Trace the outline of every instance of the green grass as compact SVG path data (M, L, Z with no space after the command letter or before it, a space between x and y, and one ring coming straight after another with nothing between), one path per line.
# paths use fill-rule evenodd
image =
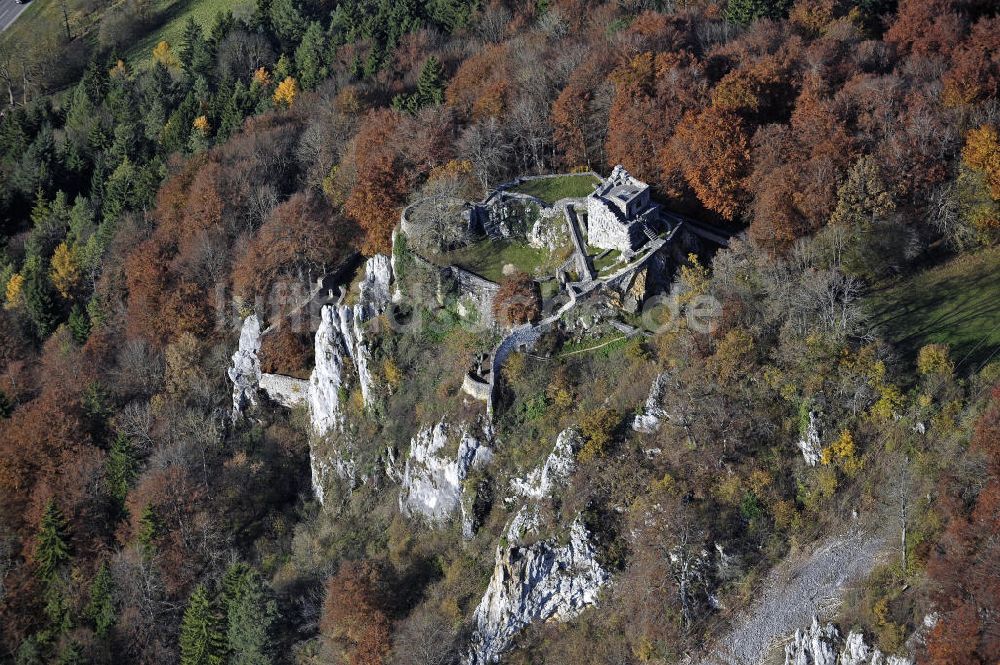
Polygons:
M594 269L599 272L601 272L616 265L620 258L621 254L619 250L612 250L607 255L602 258L598 259L594 256L593 263Z
M245 0L154 0L153 20L149 31L128 48L124 57L131 66L145 66L152 61L151 50L161 40L168 41L176 53L180 47L184 24L192 16L207 34L217 13L231 10ZM62 9L59 0L31 0L30 4L12 25L0 35L0 44L29 44L45 35L62 35L64 30ZM74 37L83 35L95 44L101 18L111 5L86 12L86 0L68 0L69 21Z
M155 27L147 34L136 42L126 53L127 61L134 66L145 66L152 62L152 50L159 41L164 40L170 44L175 53L179 54L184 27L189 17L193 17L195 21L207 35L217 13L231 10L241 3L236 0L156 0L156 18L154 22Z
M543 178L526 181L510 191L531 195L550 205L563 198L577 198L584 197L592 193L599 180L590 174L574 174L547 178Z
M468 270L494 282L499 282L503 277L503 269L505 265L512 264L520 270L535 275L538 268L546 269L553 260L548 251L542 248L534 248L525 243L517 242L484 240L434 257L435 261L443 265L453 264Z
M873 292L867 299L867 308L878 328L911 360L920 347L929 343L945 343L951 347L951 355L960 373L975 371L990 358L1000 357L1000 247L963 256Z
M16 45L29 44L47 35L64 36L64 28L63 17L60 4L57 0L32 0L27 7L9 27L0 34L0 44L7 45ZM71 27L74 33L79 33L84 26L80 0L69 0L68 8ZM87 19L88 25L93 19Z
M561 358L593 351L603 357L607 357L628 345L629 337L616 330L612 330L597 338L587 339L576 342L568 342L563 344L557 357Z

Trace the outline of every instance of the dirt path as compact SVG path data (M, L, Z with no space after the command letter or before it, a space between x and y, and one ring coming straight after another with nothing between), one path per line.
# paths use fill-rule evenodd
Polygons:
M736 616L727 630L711 650L710 656L691 660L699 665L762 665L769 654L801 628L808 627L814 614L822 619L831 617L842 600L845 591L868 575L875 565L884 559L888 548L886 534L863 532L859 531L831 538L808 551L794 555L775 567L761 586L758 598L749 609Z

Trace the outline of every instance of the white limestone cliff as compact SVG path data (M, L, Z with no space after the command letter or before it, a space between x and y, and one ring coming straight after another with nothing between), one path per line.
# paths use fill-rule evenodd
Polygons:
M808 414L808 424L805 431L797 443L797 445L802 454L807 465L811 466L815 466L820 462L822 450L821 436L818 416L812 410Z
M244 320L241 330L238 349L232 356L232 365L228 370L228 376L234 385L233 392L233 418L237 419L249 409L257 405L258 390L261 377L259 354L261 343L261 333L260 322L256 314L252 314Z
M635 416L632 425L634 431L645 433L652 433L658 430L663 420L669 417L661 404L668 384L668 377L667 373L661 373L654 379L645 403L642 413Z
M380 315L389 304L392 273L389 257L377 254L366 262L365 275L359 287L359 296L356 305L325 305L321 311L321 322L315 337L316 366L310 379L309 403L314 432L322 437L342 425L341 389L345 384L344 368L347 357L353 362L365 405L370 404L373 380L368 366L371 360L369 348L365 339L364 323Z
M471 470L490 464L493 454L491 445L493 434L487 422L480 423L478 429L465 425L451 427L443 420L434 426L422 429L412 440L403 472L399 502L401 512L408 516L419 515L434 524L441 524L463 508L462 494L465 481ZM460 439L455 457L447 453L449 439L453 440L456 435Z
M338 312L334 305L325 305L321 311L321 322L315 335L315 366L310 378L308 401L313 429L316 435L323 436L342 425L343 417L341 410L341 388L344 383L344 360L347 352L341 332Z
M533 622L549 620L568 621L597 601L599 592L611 577L597 561L595 548L590 542L590 535L579 516L569 527L569 543L561 546L555 537L525 545L519 544L522 537L533 532L538 520L529 519L531 510L525 507L512 521L507 536L497 548L495 567L488 588L475 612L475 625L469 648L463 660L465 665L484 665L497 662L509 648L518 633Z
M358 301L353 305L325 305L321 311L321 322L315 336L315 367L310 377L307 399L315 441L309 446L314 493L322 504L326 479L333 470L342 478L355 480L356 466L346 450L319 445L320 441L334 433L343 434L345 420L342 399L353 376L347 375L347 360L352 361L365 406L370 405L373 386L373 380L369 367L371 356L365 336L365 323L382 314L389 305L393 275L390 258L378 254L366 262L364 276L359 286Z
M785 665L913 665L913 659L896 656L886 656L879 649L869 646L860 632L852 631L843 639L838 629L832 623L820 624L817 618L813 617L811 627L796 631L793 641L785 646Z
M463 661L465 665L483 665L496 662L510 647L516 635L532 622L549 620L567 621L597 601L600 590L610 581L610 573L597 561L597 552L580 515L560 534L541 537L542 520L539 502L551 496L554 490L569 479L575 464L575 454L582 441L577 429L569 428L560 433L552 451L542 466L529 473L526 478L512 480L512 490L529 500L510 520L495 553L495 567L487 589L475 612L475 626Z
M511 480L511 487L515 494L524 497L538 500L549 496L556 486L565 482L571 474L575 466L575 453L583 443L579 433L574 428L569 428L559 433L554 447L541 468L536 468L527 474L525 478L515 478Z

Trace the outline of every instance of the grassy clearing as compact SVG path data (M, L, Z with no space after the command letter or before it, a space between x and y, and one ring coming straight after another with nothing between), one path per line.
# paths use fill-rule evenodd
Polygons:
M27 45L47 35L64 36L64 20L60 3L56 0L32 0L12 24L0 34L0 45ZM93 23L93 19L85 13L83 0L69 0L67 7L70 18L70 26L75 36Z
M166 40L177 53L181 45L184 26L190 16L207 33L217 13L233 10L241 2L232 0L157 0L155 26L144 36L135 42L127 52L126 57L133 66L147 66L152 60L152 50L159 41Z
M167 40L176 51L180 47L184 25L190 16L207 32L217 13L233 10L241 4L249 4L247 0L153 0L153 20L147 31L125 51L125 59L133 66L146 66L152 61L151 50L161 40ZM0 35L0 44L31 44L47 34L61 39L65 29L61 2L57 0L31 0L29 5L12 25ZM109 7L95 5L93 0L67 0L70 28L74 37L82 36L91 43L96 43L100 20Z
M621 254L619 250L613 250L601 258L594 257L593 262L594 268L600 273L613 267L617 267Z
M616 330L610 330L599 337L586 339L576 342L567 342L563 344L557 357L564 358L594 351L598 356L606 358L622 349L629 344L630 337Z
M1000 248L994 248L963 256L874 292L868 297L867 308L878 328L908 357L913 358L921 346L930 343L947 343L951 348L952 356L961 373L974 371L990 358L1000 357Z
M544 272L552 261L550 254L545 248L535 248L525 243L517 242L484 240L465 247L442 254L436 260L443 265L452 264L473 272L491 281L498 282L503 278L503 269L505 265L512 264L520 270L533 275Z
M577 198L584 197L592 193L599 180L590 174L574 174L526 181L511 190L515 192L532 195L550 205L563 198Z

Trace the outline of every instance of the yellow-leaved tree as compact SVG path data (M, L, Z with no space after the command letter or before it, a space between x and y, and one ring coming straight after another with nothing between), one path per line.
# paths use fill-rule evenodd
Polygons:
M272 79L270 74L265 67L260 67L253 72L253 83L254 83L262 87L266 87L271 85Z
M273 99L276 104L285 106L289 106L294 102L299 90L297 81L294 77L288 76L277 86L273 95Z
M154 61L169 69L173 69L179 67L180 63L178 57L173 51L169 43L165 40L160 40L152 50L152 54Z
M968 132L965 145L962 152L963 159L968 166L984 174L991 199L1000 200L1000 136L997 129L990 125L984 125Z
M200 115L193 121L192 125L194 129L195 129L203 135L207 135L211 128L209 121L205 115Z
M24 278L20 273L16 273L11 276L6 285L5 294L5 309L12 309L18 307L22 302L22 293Z
M64 299L70 300L81 279L79 263L74 250L68 246L66 242L62 242L55 249L51 262L50 279L53 285Z

